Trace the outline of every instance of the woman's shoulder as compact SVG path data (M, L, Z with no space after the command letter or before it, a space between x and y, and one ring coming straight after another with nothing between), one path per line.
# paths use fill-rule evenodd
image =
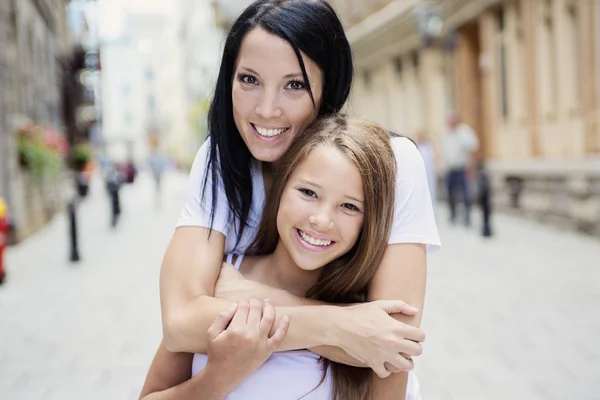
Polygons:
M419 168L420 165L423 165L423 161L422 156L418 149L416 144L409 138L404 136L395 136L390 139L391 145L395 155L397 166L399 172L408 171L414 171L414 168Z

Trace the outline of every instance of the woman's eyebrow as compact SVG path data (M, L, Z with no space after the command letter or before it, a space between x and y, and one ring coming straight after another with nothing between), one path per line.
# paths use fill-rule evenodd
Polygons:
M283 77L284 79L299 78L303 78L303 76L301 72L293 72L295 73L290 73L286 75ZM239 69L257 76L261 75L256 71L251 68L243 66L240 66Z

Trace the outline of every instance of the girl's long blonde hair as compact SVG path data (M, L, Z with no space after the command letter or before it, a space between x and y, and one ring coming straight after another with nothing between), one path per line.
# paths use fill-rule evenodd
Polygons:
M277 225L277 215L282 194L292 173L316 147L327 145L335 147L353 161L360 172L364 194L364 216L362 229L355 245L347 253L323 267L319 280L307 293L307 297L335 303L366 301L367 287L382 260L392 226L395 194L396 163L388 132L375 123L357 119L351 119L341 114L319 119L296 138L290 148L278 163L272 186L267 196L263 217L251 253L256 254L269 254L274 252L279 240ZM325 374L329 367L333 384L333 400L361 400L370 399L372 395L372 374L370 369L353 367L323 359Z

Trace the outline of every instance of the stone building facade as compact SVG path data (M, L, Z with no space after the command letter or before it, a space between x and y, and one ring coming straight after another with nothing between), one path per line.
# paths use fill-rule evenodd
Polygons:
M16 229L16 240L20 239L43 226L61 205L60 185L53 181L47 180L40 185L32 185L28 174L19 167L16 146L15 131L22 121L27 120L52 126L57 131L62 131L61 88L61 60L68 50L68 36L65 8L68 0L2 0L0 4L0 195L7 200Z
M545 221L600 235L600 1L596 0L330 0L344 21L352 45L357 68L356 80L349 107L352 112L375 120L390 129L411 136L424 130L440 149L448 113L456 112L476 130L482 144L478 158L484 161L492 177L495 206ZM439 156L438 165L443 166L443 159Z

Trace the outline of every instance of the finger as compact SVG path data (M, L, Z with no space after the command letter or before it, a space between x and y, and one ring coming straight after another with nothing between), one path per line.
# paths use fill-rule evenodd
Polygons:
M268 339L267 344L268 348L273 352L279 346L284 339L287 333L290 324L290 320L288 316L283 316L281 319L278 327L274 334Z
M414 367L414 363L412 359L406 358L399 354L392 357L389 361L385 363L385 367L387 371L392 372L407 372L413 370Z
M407 324L405 324L403 334L404 338L415 342L421 343L425 341L426 336L425 332L421 329Z
M403 340L398 346L396 350L397 352L404 355L408 357L415 357L419 356L423 353L423 349L422 345L418 343L411 340Z
M261 319L262 315L263 305L259 300L255 299L249 300L250 308L247 321L247 325L256 332L258 333L260 328Z
M389 314L402 313L402 314L411 316L415 315L420 311L415 307L410 305L401 300L382 300L377 302L380 307Z
M234 304L228 309L218 314L217 318L215 320L211 325L208 330L209 339L214 340L219 334L225 330L232 320L236 312L238 305Z
M412 359L408 359L401 356L398 360L393 363L385 362L385 369L391 373L406 372L412 371L414 368L414 363Z
M247 300L239 300L237 310L230 324L231 328L239 330L243 330L247 322L248 315L250 306Z
M390 371L388 371L385 367L386 362L384 365L379 365L375 367L373 367L373 370L378 377L384 379L382 378L386 378L391 375Z
M260 322L260 333L262 337L268 337L269 333L270 333L274 323L276 314L275 308L271 302L266 298L263 305L262 318Z

